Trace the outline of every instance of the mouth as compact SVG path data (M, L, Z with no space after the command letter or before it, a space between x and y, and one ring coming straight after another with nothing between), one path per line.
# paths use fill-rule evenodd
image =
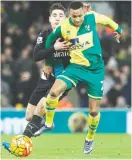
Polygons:
M76 22L77 24L81 24L83 22Z
M55 25L59 25L59 22L56 22Z
M78 22L74 23L79 26L83 23Z

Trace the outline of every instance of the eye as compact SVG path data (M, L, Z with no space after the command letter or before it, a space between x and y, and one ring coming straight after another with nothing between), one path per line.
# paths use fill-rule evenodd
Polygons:
M58 15L54 14L51 16L55 17Z
M76 18L75 14L74 16L73 14L73 18Z
M60 14L60 17L64 17L64 15Z

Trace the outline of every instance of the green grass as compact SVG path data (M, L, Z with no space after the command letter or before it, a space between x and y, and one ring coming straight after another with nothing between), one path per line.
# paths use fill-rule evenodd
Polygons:
M83 147L85 136L85 134L46 134L45 135L41 135L41 136L36 138L32 138L34 146L31 155L29 155L28 159L105 159L132 159L130 158L131 152L131 137L125 134L96 134L95 141L95 147L93 151L90 155L84 155L83 152ZM8 153L7 152L7 151L2 148L1 153L1 159L13 159L13 160L18 159L22 159L24 158L19 158L16 157ZM1 137L2 141L11 141L12 136L2 135ZM28 158L23 159L25 160Z

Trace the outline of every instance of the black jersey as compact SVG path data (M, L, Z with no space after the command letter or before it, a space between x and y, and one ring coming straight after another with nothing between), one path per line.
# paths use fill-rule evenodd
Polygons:
M38 61L50 58L51 60L52 58L52 63L53 71L56 78L65 68L66 68L69 63L70 57L68 51L57 51L54 49L54 45L49 48L45 48L45 43L48 36L51 32L52 30L48 29L50 30L41 31L39 35L38 36L36 44L34 48L34 52L33 53L35 62L36 61Z
M46 97L49 92L49 91L54 83L55 79L56 76L62 72L69 63L69 53L64 51L65 52L56 52L54 48L54 46L50 46L52 47L47 49L45 47L45 43L47 38L51 31L52 30L46 30L39 33L36 44L34 48L34 52L33 53L35 62L36 61L38 61L50 58L52 57L53 62L52 65L55 77L51 76L46 79L43 78L43 72L36 87L34 91L31 95L29 101L29 103L35 106L37 106L37 105L41 98ZM61 97L58 99L62 99L65 96L67 95L68 91L67 89L67 91L63 93Z

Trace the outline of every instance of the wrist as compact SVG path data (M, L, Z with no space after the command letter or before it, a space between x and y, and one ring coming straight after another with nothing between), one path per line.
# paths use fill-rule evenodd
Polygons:
M122 33L122 30L120 26L119 25L116 31L117 32L120 34Z

